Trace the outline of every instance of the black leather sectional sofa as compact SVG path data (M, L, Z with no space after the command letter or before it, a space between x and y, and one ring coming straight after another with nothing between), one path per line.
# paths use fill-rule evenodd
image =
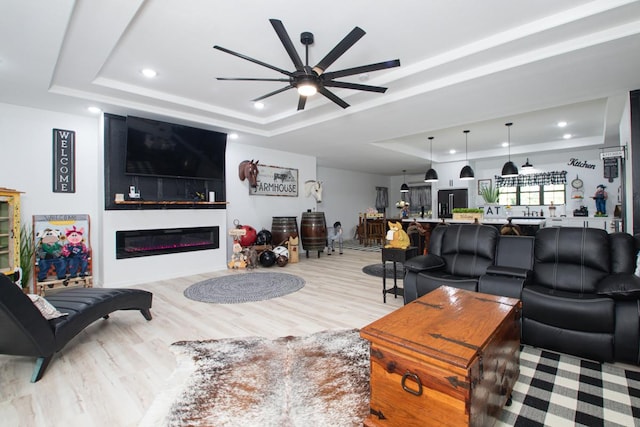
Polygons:
M561 227L543 228L533 236L503 236L492 226L464 224L435 227L431 236L429 254L413 258L405 263L404 298L407 303L443 285L497 295L519 298L522 302L522 343L602 362L620 362L640 364L640 278L635 275L639 239L626 233L609 233L599 229Z

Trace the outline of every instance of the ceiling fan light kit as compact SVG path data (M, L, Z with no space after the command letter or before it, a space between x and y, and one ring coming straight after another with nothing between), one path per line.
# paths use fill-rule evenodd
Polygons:
M299 94L298 110L304 110L307 97L320 93L333 102L343 108L349 107L348 103L326 88L332 87L373 92L384 93L388 88L361 84L338 81L333 79L355 75L360 75L379 70L401 66L398 59L340 70L332 72L324 72L331 65L367 33L357 26L346 36L322 59L314 67L310 67L308 61L309 55L308 48L314 41L313 33L307 32L301 33L300 41L305 47L305 63L303 63L290 38L282 22L276 19L270 19L271 24L292 61L295 67L295 71L288 71L261 61L216 45L213 48L284 74L288 78L228 78L218 77L217 80L285 82L289 85L252 100L256 102L285 91L289 89L296 88Z
M312 83L303 83L305 84L300 84L297 86L297 90L299 94L299 95L304 96L306 97L315 95L317 93L317 89L315 85Z
M505 163L502 169L501 174L502 177L512 177L518 175L518 170L515 164L511 161L510 156L510 128L513 123L506 123L505 126L507 126L508 132L508 162Z

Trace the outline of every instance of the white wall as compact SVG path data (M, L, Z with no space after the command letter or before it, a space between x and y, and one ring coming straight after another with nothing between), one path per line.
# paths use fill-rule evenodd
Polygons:
M321 169L321 177L317 176L316 161L313 157L248 146L230 140L227 146L226 192L228 204L226 209L193 209L104 211L104 148L102 119L98 117L64 114L50 111L0 104L0 128L5 157L0 173L0 185L26 192L22 196L22 220L30 222L33 214L89 214L91 218L90 242L93 252L94 283L98 286L115 287L167 279L193 274L225 269L231 250L229 231L236 219L257 229L271 229L273 216L296 216L299 228L302 213L308 209L325 210L328 226L336 220L342 221L347 230L355 228L358 213L375 203L375 186L389 186L386 177L329 169ZM220 225L220 249L117 260L115 256L115 231L161 228L169 226L192 227ZM248 181L239 181L238 164L245 159L255 159L264 164L298 169L298 197L248 196ZM76 192L69 194L52 193L52 128L68 129L76 131ZM315 199L304 194L304 181L317 179L324 181L324 203L316 206Z
M633 177L630 158L632 158L631 129L631 112L630 99L627 98L620 123L619 127L620 137L620 145L627 147L627 154L625 172L625 195L626 199L625 208L626 223L624 225L624 231L631 233L633 233L633 195L634 191L633 186Z
M342 222L347 237L353 236L359 213L375 205L375 186L388 187L390 205L386 215L393 217L397 215L395 203L401 196L399 189L404 179L402 175L390 177L317 167L314 157L243 145L230 140L227 147L226 189L228 205L226 210L165 210L103 211L103 139L102 122L99 118L0 104L0 129L4 160L0 173L0 186L22 190L22 220L30 222L33 214L89 214L91 218L90 242L93 250L94 280L96 284L111 287L154 281L226 268L231 249L228 230L236 219L257 229L271 229L273 216L296 216L299 228L302 213L308 209L323 210L328 226L337 220ZM165 227L169 225L184 226L220 225L220 249L122 260L115 260L115 231L126 229L148 229ZM569 182L578 174L585 182L585 197L590 197L599 183L607 185L610 198L606 209L612 216L619 180L609 183L602 178L602 162L599 158L599 150L589 149L560 155L541 153L530 159L538 171L567 170ZM299 197L248 196L248 182L238 180L238 164L245 159L254 159L263 164L299 169ZM76 193L52 193L52 132L54 128L74 130L76 134ZM456 178L464 162L433 164L442 181L433 186L434 199L439 188L463 188L469 185L471 206L483 204L476 191L478 179L493 178L503 165L494 159L477 161L472 164L477 179L467 183ZM304 195L304 181L314 179L323 181L323 203L316 206L315 199ZM596 169L592 170L566 165L572 156L596 164ZM423 173L406 176L407 182L421 182ZM591 214L595 211L593 200L584 198ZM621 137L629 134L628 126L621 124ZM519 165L524 159L513 159ZM449 178L454 181L451 187Z
M431 183L432 193L432 217L437 219L438 205L438 190L447 189L468 189L471 195L475 181L464 181L459 179L460 170L467 164L466 161L454 161L456 162L437 163L433 163L433 167L438 174L439 182ZM391 186L389 196L392 209L390 215L393 217L400 217L400 211L395 208L395 203L403 198L400 189L402 183L406 181L409 186L423 186L429 184L424 182L424 175L427 170L427 165L425 165L425 170L419 174L407 174L406 178L402 175L394 176L390 178ZM475 165L470 163L471 166L475 169Z
M230 140L227 145L226 158L226 191L228 204L227 209L227 227L230 229L234 227L234 220L238 220L240 224L253 226L258 231L263 228L271 230L273 216L297 216L297 224L300 231L302 212L316 207L315 199L311 196L306 198L304 191L304 181L309 180L316 180L316 161L314 157L243 145ZM258 168L261 164L298 169L298 197L278 196L249 196L249 185L247 180L240 181L238 173L238 166L244 160L253 160L259 161ZM228 243L227 256L231 255L231 245L232 239L228 235L224 236Z
M526 173L535 173L567 170L566 205L557 209L556 215L565 214L572 217L573 210L577 208L582 204L587 207L591 217L595 214L595 201L591 198L596 191L596 187L600 184L605 184L609 196L606 207L608 216L613 217L614 208L618 200L618 188L620 184L620 178L616 178L612 183L603 177L604 171L599 149L590 148L581 150L577 149L569 152L557 153L539 153L528 157L534 168ZM476 180L472 181L474 187L470 189L471 207L485 205L482 197L477 194L477 179L492 179L495 185L495 175L499 174L503 164L496 165L496 159L476 160L474 167ZM571 182L578 176L583 182L584 199L580 202L571 199ZM595 169L579 167L569 164L572 158L595 165ZM513 161L518 165L520 173L524 173L519 166L524 163L526 159L512 156ZM517 216L522 214L521 210L515 209L513 215ZM548 212L546 208L542 208L546 214Z
M567 170L567 206L558 207L557 215L566 214L571 217L573 210L577 208L579 203L571 200L571 181L578 176L584 181L584 199L581 203L588 208L590 216L595 215L595 202L591 198L595 193L597 185L604 184L609 196L607 203L607 214L612 218L615 206L618 202L618 188L621 182L620 177L610 182L603 177L603 162L600 158L600 149L591 148L562 153L540 153L528 157L535 168L526 173L535 173ZM433 206L437 206L437 193L439 189L468 188L469 194L469 207L484 206L484 200L478 194L477 186L479 179L492 179L495 183L495 175L499 175L505 159L481 159L469 163L475 172L475 179L470 181L463 181L459 179L459 173L465 162L434 163L433 166L439 174L439 181L432 184ZM402 175L397 175L390 178L390 204L401 198L399 189L405 179ZM621 144L629 145L630 137L629 118L623 117L621 127ZM406 174L406 181L409 186L416 185L422 185L423 174ZM572 157L595 165L595 169L589 169L575 166L568 164ZM518 165L523 164L527 159L515 157L513 161ZM520 210L516 209L512 215L521 215ZM627 197L630 197L631 189L627 187ZM631 216L631 210L628 205L629 211L627 215ZM525 172L519 167L520 174ZM542 208L547 215L547 208ZM626 174L630 174L629 167Z
M344 239L351 239L355 234L359 214L366 211L370 207L375 208L376 194L376 187L388 187L390 206L388 212L395 214L395 206L391 206L393 199L389 178L384 176L354 172L324 167L318 167L318 180L323 182L323 202L318 205L318 210L324 211L328 227L332 226L334 222L338 221L342 223Z
M105 287L124 287L132 284L163 280L224 269L226 269L226 215L224 210L194 209L185 210L171 209L151 210L104 211L103 227L105 231L104 244L100 247L104 268L103 283ZM190 227L200 226L219 226L220 238L220 247L216 249L123 259L116 259L115 236L116 231Z
M21 197L21 221L31 223L33 215L50 214L89 214L91 219L90 244L94 247L100 247L101 202L103 195L102 179L96 171L103 170L98 160L101 149L98 118L78 116L0 103L0 130L3 159L0 169L0 186L11 188L24 192ZM76 185L76 193L53 193L53 172L52 157L54 128L76 131L75 181ZM94 274L99 275L101 266L94 263Z

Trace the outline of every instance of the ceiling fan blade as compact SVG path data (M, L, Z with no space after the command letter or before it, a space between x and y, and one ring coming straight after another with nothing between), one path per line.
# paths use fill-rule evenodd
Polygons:
M397 58L396 60L385 61L383 62L372 64L326 73L323 75L324 79L333 79L343 77L375 71L383 69L391 68L400 66L400 62Z
M285 87L269 93L260 97L251 100L251 102L256 102L285 91L294 87L293 85L289 85Z
M288 76L293 77L294 74L290 72L274 66L263 62L253 58L247 56L216 45L213 48L221 51L238 57L254 63L271 69L279 72Z
M306 103L306 101L307 97L305 96L300 95L297 109L298 111L303 110L304 110Z
M290 79L286 79L264 78L226 78L218 77L215 79L219 80L228 81L268 81L285 82L289 82L292 80Z
M350 89L366 91L382 93L386 92L387 88L383 87L359 84L346 82L334 81L323 81L324 86L343 88Z
M318 75L322 74L325 70L343 54L361 38L367 33L359 27L355 27L352 31L329 52L313 69Z
M349 104L322 86L318 88L318 92L319 92L326 97L343 108L345 108L349 107Z
M269 19L274 29L281 41L285 49L289 55L297 70L302 72L304 65L289 36L283 24L280 20L274 19Z

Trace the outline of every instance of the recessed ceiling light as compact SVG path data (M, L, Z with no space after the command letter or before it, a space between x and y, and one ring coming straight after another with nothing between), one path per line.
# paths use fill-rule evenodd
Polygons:
M565 121L559 121L557 124L557 126L562 128L567 126L567 122Z
M257 101L259 102L254 102L254 108L259 109L263 109L265 105L264 104L264 103Z
M567 133L563 135L563 139L568 139L572 138L572 134L568 133Z
M456 152L456 150L454 149L452 149L448 152L451 154L455 154Z
M155 70L148 68L144 68L146 69L141 70L141 72L145 77L149 78L153 78L157 76L157 72Z
M503 147L505 148L509 146L509 143L507 142L502 142L501 146L502 144L502 148Z
M90 113L97 114L101 113L102 111L101 109L95 106L91 106L87 108Z
M358 79L363 82L368 80L369 78L369 74L367 73L363 73L358 76Z
M234 139L232 140L238 139L238 134L236 133L230 133L229 136L230 139Z

